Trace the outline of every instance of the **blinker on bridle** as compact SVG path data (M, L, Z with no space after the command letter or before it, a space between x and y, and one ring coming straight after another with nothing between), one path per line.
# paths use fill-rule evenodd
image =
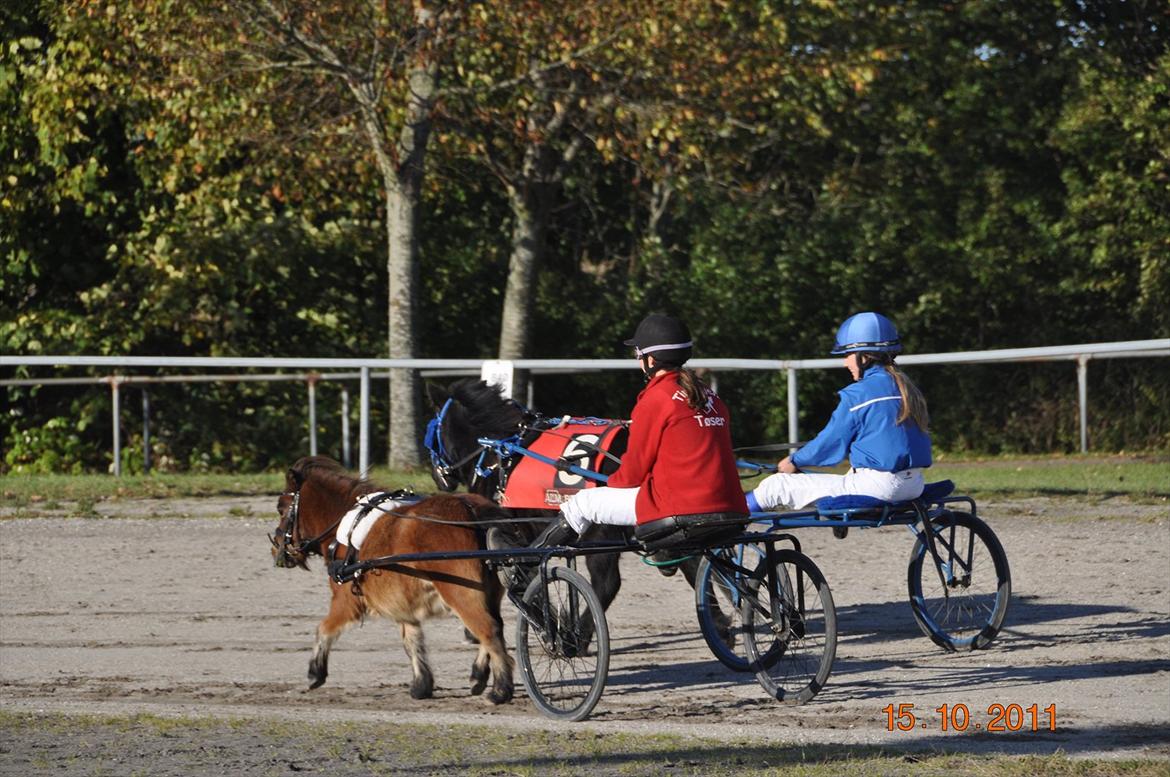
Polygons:
M424 438L424 445L429 452L436 483L442 491L454 491L459 481L458 469L478 456L482 458L486 451L482 448L473 450L468 454L457 461L451 462L443 442L442 425L455 398L448 398L435 417L428 422Z
M277 528L278 532L282 524L285 528L282 539L284 549L293 544L293 537L299 512L300 494L299 490L282 492L281 496L291 496L292 500ZM270 543L280 551L283 546L273 535L269 534Z

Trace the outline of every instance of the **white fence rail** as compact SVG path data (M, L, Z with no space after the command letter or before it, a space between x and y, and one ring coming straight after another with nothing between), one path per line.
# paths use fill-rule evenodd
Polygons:
M370 464L370 432L369 428L370 382L375 370L418 369L425 375L479 374L484 359L378 359L245 357L56 356L0 356L1 368L36 367L104 367L116 371L107 377L0 378L0 386L109 383L112 392L114 473L121 472L121 423L120 390L122 386L172 382L301 381L307 385L311 453L316 453L316 383L323 381L359 381L359 471L367 472ZM934 354L905 355L898 358L901 365L925 365L1065 361L1076 362L1081 452L1088 451L1087 419L1088 409L1087 372L1089 361L1099 359L1170 356L1170 338L1119 342ZM788 441L799 441L797 375L800 370L838 368L842 361L838 358L800 360L730 359L692 359L688 365L715 373L733 371L784 371L787 376ZM637 369L634 359L528 359L514 361L515 367L535 374ZM301 371L291 373L140 376L120 374L117 369L197 368L204 371L238 369ZM348 391L342 388L343 446L348 452ZM144 439L149 437L149 397L144 392Z

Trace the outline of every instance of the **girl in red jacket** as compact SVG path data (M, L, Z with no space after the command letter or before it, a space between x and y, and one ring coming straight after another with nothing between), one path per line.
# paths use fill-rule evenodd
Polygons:
M590 523L639 526L638 534L654 521L671 516L717 513L749 514L732 450L729 414L721 399L684 365L692 353L692 341L686 325L674 317L654 313L645 318L625 345L633 347L647 381L631 413L629 442L620 467L609 477L606 487L582 489L560 506L560 515L532 542L533 547L570 544ZM488 547L508 546L497 533L488 532Z

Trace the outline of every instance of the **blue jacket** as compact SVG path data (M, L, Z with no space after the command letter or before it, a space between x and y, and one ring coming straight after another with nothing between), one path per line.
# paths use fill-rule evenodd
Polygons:
M894 378L881 366L873 365L868 368L859 380L839 392L840 402L824 429L810 442L792 455L791 460L797 467L814 466L834 466L848 456L852 466L894 472L906 469L930 467L932 461L930 436L909 419L899 425L896 420L902 408L902 401Z

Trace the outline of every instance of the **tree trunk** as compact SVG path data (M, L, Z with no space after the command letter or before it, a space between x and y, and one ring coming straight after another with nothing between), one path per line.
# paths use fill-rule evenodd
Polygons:
M431 126L431 107L438 88L438 65L426 46L419 46L415 62L409 76L409 93L406 97L406 120L392 151L388 148L373 84L352 85L362 112L365 130L370 140L383 181L386 215L388 295L388 354L390 359L408 359L416 356L415 305L418 271L418 212L426 146ZM417 370L396 368L390 370L389 387L390 415L388 438L389 447L388 464L392 469L412 469L420 466L421 412L421 381ZM419 31L426 31L433 15L429 8L420 5L416 14Z
M416 345L414 316L418 274L418 214L426 146L430 132L432 102L438 89L438 63L425 46L420 46L418 58L410 75L406 120L398 140L397 197L387 202L389 304L388 313L390 358L414 358ZM421 413L421 379L416 369L391 369L390 376L389 466L393 469L416 468L420 465ZM419 30L427 30L433 13L420 4L417 13Z
M414 304L417 273L417 195L399 187L398 192L389 192L386 197L388 256L387 261L389 293L388 316L388 352L391 359L414 358L416 353ZM416 369L390 369L389 388L390 409L388 465L393 469L412 469L420 466L420 448L421 383Z
M510 197L513 218L512 249L509 261L509 271L503 305L499 345L499 358L511 360L529 357L531 341L531 313L534 302L537 269L544 254L548 219L546 203L540 186L536 185L523 191L512 190ZM517 371L514 376L513 396L522 402L527 392L528 374L524 371Z

